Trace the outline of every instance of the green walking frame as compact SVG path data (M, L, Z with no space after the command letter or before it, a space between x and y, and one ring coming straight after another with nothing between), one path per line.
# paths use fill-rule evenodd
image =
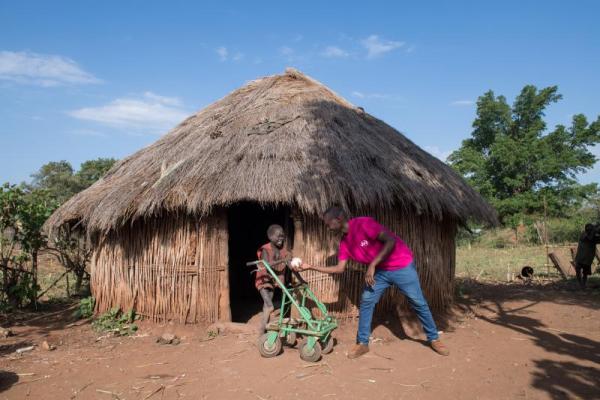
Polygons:
M286 287L271 267L281 263L287 263L290 259L285 259L276 262L271 265L266 260L260 260L247 263L246 266L255 266L259 269L264 268L282 290L282 297L279 316L277 321L267 326L267 332L260 337L258 343L259 352L264 357L275 357L281 352L283 343L291 347L295 346L298 335L306 338L300 346L300 356L304 361L314 362L318 361L322 354L328 354L333 350L334 340L330 334L339 326L336 319L328 314L326 307L316 296L307 283L297 271L291 270L298 282ZM320 317L316 319L308 307L308 302L314 303L319 311ZM286 316L292 307L296 309L300 317L296 319Z

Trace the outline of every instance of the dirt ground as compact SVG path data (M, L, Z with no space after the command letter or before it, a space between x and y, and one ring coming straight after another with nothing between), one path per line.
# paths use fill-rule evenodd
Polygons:
M471 282L462 285L463 298L458 301L455 316L442 336L451 351L450 357L439 356L418 341L406 338L397 328L398 324L382 322L375 328L370 353L356 360L348 360L344 355L354 339L356 323L348 323L336 332L337 344L335 351L314 365L300 360L297 349L285 348L283 354L273 359L261 359L255 346L255 335L232 334L209 338L204 327L142 324L134 337L106 337L92 330L87 321L72 322L70 310L10 326L15 336L0 340L0 399L254 399L443 399L600 399L600 291L596 289L583 292L567 287L530 287ZM173 332L182 338L180 345L163 345L156 343L156 337L165 332ZM44 339L57 347L54 351L43 350L40 345ZM14 350L35 344L35 350L18 355Z

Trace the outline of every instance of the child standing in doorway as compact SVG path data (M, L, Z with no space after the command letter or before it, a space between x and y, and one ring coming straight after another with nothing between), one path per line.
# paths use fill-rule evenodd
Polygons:
M285 236L283 228L279 225L270 225L267 231L267 235L269 242L259 248L257 254L259 259L264 260L271 265L276 262L289 257L289 252L284 248L285 240ZM265 268L261 268L259 263L259 269L256 274L255 281L255 286L259 292L263 300L263 313L259 330L259 334L264 333L274 307L273 302L274 290L277 285L273 278L269 274ZM286 263L282 263L272 267L280 281L285 284L285 273Z

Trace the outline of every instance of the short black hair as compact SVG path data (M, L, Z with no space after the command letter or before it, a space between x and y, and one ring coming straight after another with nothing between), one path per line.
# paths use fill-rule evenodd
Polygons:
M346 217L346 213L345 212L341 207L337 206L333 205L335 206L331 206L324 211L322 215L322 218L330 217L335 218Z
M593 224L589 223L585 225L585 231L589 231L588 232L594 229L596 227Z
M281 230L283 233L283 229L280 225L276 224L272 224L274 225L270 225L267 230L267 235L269 238L273 235L279 230Z

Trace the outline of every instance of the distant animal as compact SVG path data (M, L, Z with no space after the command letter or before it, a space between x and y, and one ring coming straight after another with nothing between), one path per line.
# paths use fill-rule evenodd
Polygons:
M517 276L517 278L521 279L527 283L530 283L532 280L534 272L533 268L529 266L524 266L521 271L520 275Z

